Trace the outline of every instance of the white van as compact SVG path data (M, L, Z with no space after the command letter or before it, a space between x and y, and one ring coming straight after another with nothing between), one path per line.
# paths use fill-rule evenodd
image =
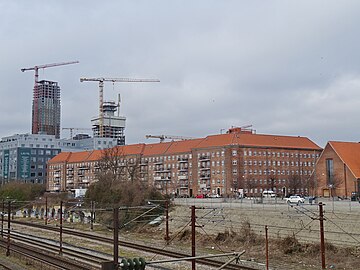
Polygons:
M263 190L262 196L268 198L274 198L276 197L276 193L275 195L274 191L270 190L265 190L264 192Z

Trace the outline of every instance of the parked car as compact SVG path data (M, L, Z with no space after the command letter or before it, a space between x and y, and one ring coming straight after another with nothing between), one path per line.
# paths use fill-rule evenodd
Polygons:
M290 197L285 199L288 204L294 204L298 205L305 202L304 198L303 198L298 195L292 195L294 196L290 196Z
M209 198L219 198L222 197L218 194L211 194L210 193Z
M195 196L197 197L195 198L205 198L204 194L199 194Z
M275 198L276 196L275 192L271 190L265 190L264 192L263 190L262 196L266 198Z

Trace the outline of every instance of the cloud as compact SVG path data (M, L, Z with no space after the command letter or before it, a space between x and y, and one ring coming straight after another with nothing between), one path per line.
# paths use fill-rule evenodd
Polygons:
M263 133L307 136L323 146L331 138L342 140L357 140L359 132L356 122L360 112L357 93L360 70L358 64L360 60L360 38L357 34L360 21L360 3L356 1L307 1L295 2L273 1L196 1L190 5L183 1L96 1L62 1L58 2L34 1L1 1L0 34L4 37L0 46L2 84L0 88L1 100L1 136L30 131L32 90L34 77L32 72L21 73L19 68L48 63L79 60L81 64L47 69L40 73L40 78L58 81L61 88L62 127L90 127L90 119L98 114L98 85L94 83L79 83L79 77L111 77L160 78L161 84L134 84L122 83L105 85L105 98L114 100L120 92L123 101L121 111L127 118L126 136L129 143L144 141L145 134L166 134L202 137L236 125L252 124L258 133Z

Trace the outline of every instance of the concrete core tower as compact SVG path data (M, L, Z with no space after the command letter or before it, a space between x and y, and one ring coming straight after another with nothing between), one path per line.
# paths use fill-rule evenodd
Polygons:
M113 101L108 101L103 103L103 137L108 138L117 138L117 145L125 145L125 136L124 132L125 128L126 117L117 115L116 117L115 113L118 109L119 105L118 105ZM91 120L93 128L92 127L94 137L100 137L100 125L99 116Z

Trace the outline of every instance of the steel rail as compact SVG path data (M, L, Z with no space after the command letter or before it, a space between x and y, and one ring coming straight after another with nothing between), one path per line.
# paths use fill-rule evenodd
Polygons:
M11 252L14 252L32 259L59 269L70 270L90 270L95 269L78 262L69 260L60 256L56 256L52 254L46 253L42 250L36 250L33 246L29 247L23 244L19 244L12 241L10 248ZM7 242L0 238L0 247L6 248Z
M85 263L86 265L93 264L97 265L98 266L102 264L100 263L104 261L110 259L101 257L81 251L81 248L77 248L77 250L74 250L68 247L63 247L63 255L65 255L68 257L73 258ZM58 254L59 252L59 246L54 243L47 243L43 242L41 238L35 239L31 239L26 236L17 234L18 235L14 235L12 232L10 237L18 243L24 243L28 245L34 246L38 248L54 254ZM55 240L50 240L53 241Z
M189 254L171 251L139 244L129 242L125 241L119 241L119 245L125 247L147 252L169 257L176 258L180 258L189 257ZM79 237L98 241L110 244L113 244L113 239L107 237L96 235L91 234L63 228L63 233L66 234ZM59 231L59 228L55 227L50 227L46 225L13 220L12 223L24 226L29 226L51 231ZM224 262L212 259L204 259L206 258L196 260L197 263L214 267L221 267L224 263ZM256 270L257 268L247 266L238 264L229 264L223 269L238 270Z

